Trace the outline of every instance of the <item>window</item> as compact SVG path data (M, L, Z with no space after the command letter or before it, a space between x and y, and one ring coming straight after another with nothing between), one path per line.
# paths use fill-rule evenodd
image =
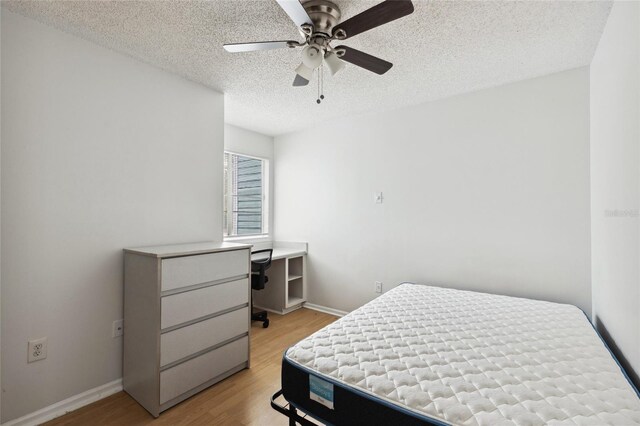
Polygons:
M224 237L258 235L267 234L267 214L268 206L266 194L268 170L268 160L233 153L225 152L224 157Z

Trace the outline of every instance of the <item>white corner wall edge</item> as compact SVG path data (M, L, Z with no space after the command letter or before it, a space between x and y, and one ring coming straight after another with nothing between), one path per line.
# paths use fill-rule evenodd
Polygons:
M114 394L123 390L122 380L121 378L89 390L61 401L39 410L21 417L2 424L2 426L36 426L66 414Z
M305 302L303 306L305 308L332 315L340 317L342 317L348 314L349 312L336 309L327 307L306 302Z

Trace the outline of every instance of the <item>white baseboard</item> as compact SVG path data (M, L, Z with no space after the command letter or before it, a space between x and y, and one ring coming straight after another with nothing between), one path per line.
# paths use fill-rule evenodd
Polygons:
M121 391L123 387L121 378L116 380L89 390L29 414L2 424L2 426L32 426L39 425L99 400Z
M303 305L303 307L309 309L341 317L345 316L348 312L327 307L306 302Z
M285 315L287 314L303 307L302 304L299 305L292 308L288 308L282 311L275 310L270 308L263 307L258 305L254 305L253 307L255 311L263 310L279 315Z

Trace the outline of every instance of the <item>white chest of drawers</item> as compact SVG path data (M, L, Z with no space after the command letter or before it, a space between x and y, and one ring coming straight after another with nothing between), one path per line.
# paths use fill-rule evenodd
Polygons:
M131 249L125 249L124 324L123 386L126 391L154 416L209 386L249 366L250 294L249 275L251 245L224 243L195 243Z

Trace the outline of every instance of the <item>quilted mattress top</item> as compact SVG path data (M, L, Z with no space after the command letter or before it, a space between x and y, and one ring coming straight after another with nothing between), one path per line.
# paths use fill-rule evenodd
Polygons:
M640 399L581 310L570 305L412 284L402 284L291 347L285 355L288 360L325 376L428 418L455 425L538 425L549 424L594 425L640 425Z

